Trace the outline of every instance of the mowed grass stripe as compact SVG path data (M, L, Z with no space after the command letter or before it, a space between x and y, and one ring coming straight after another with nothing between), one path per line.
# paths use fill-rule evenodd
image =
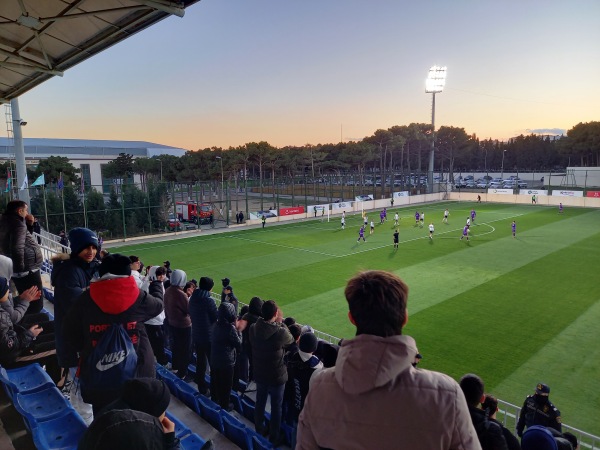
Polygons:
M598 419L598 411L600 407L600 391L597 387L598 375L600 371L600 326L600 295L591 307L583 312L579 317L532 356L514 372L493 389L495 394L504 400L521 406L526 394L532 392L537 382L543 382L551 386L551 399L561 411L564 421L570 425L596 435L600 435L600 425ZM534 378L531 374L537 374L538 378Z
M565 362L546 366L541 361L530 364L530 359L566 330L593 306L597 305L599 296L597 279L591 270L597 262L597 250L600 246L600 232L587 238L501 276L478 287L412 316L405 332L416 338L420 351L424 354L423 367L440 370L458 379L466 372L479 373L484 379L488 390L492 392L510 377L519 378L511 381L521 387L523 397L531 392L536 383L547 378L548 373L553 371L553 392L561 392L560 397L574 397L577 407L562 414L577 418L577 423L585 425L587 431L598 433L598 425L591 422L597 419L598 402L589 393L597 390L600 360L590 360L586 371L594 376L585 377L583 371L576 385L571 383L572 367ZM581 346L575 346L569 349L572 358L582 361L590 356L585 339ZM566 356L562 353L556 353L553 358L562 362ZM520 392L511 392L510 401Z

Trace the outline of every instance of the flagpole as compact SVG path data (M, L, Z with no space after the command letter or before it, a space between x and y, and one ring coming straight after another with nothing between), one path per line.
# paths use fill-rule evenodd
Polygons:
M82 186L83 204L84 220L84 224L85 228L88 228L87 214L86 211L86 203L85 205L86 200L84 184L83 177L82 179Z
M62 170L60 173L60 178L62 186L61 191L62 204L63 212L63 218L64 228L63 228L66 234L68 232L67 227L66 219L66 215L64 199L64 184Z

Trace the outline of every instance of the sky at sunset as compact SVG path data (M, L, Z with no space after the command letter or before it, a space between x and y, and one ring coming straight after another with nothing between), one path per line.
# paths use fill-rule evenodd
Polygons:
M436 126L464 127L468 134L503 140L531 132L561 134L578 123L600 120L600 1L473 0L443 1L362 0L204 0L187 9L184 18L171 17L113 47L24 94L20 99L21 116L28 122L23 137L141 140L190 149L236 146L261 139L277 146L328 143L361 139L379 128L431 121L431 95L423 92L430 65L448 66L446 89L436 96Z

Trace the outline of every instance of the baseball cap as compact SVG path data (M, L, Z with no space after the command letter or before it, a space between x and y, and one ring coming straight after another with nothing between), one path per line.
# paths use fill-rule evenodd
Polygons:
M541 395L548 396L550 392L550 389L548 385L542 383L538 383L536 387L536 394Z

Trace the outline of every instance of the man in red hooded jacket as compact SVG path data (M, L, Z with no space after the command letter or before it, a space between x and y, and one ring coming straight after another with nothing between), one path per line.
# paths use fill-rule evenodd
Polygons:
M64 323L65 338L80 354L80 361L85 362L95 346L109 327L116 323L122 324L130 338L136 351L137 361L135 377L155 377L155 359L143 323L159 314L163 309L163 291L160 281L153 281L149 287L149 292L141 291L137 286L135 279L131 275L130 258L119 254L111 254L102 260L98 270L100 278L91 282L90 289L84 292L69 311ZM84 385L90 371L83 362L80 366L80 379L82 383L82 396L85 401L92 404L95 413L120 396L121 385L110 389L86 389Z

